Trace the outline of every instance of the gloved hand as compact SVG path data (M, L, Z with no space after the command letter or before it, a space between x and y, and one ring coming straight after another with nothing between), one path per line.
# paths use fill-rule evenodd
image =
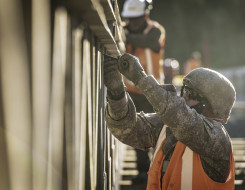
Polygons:
M134 56L130 54L126 53L119 58L118 63L118 68L121 73L129 80L131 81L136 85L137 85L139 80L143 77L145 77L147 76L137 57Z
M118 70L118 64L117 66L118 59L105 55L104 56L104 83L108 90L108 94L109 98L116 100L121 98L122 97L123 97L125 91L125 87L122 78L122 76Z
M177 95L177 91L175 86L171 84L164 84L159 86L161 86L161 87L167 91L171 92L171 94L176 96Z

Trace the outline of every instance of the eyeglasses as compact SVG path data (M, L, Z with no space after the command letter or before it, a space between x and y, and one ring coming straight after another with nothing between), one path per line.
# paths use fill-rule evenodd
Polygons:
M194 90L187 86L183 86L183 94L186 93L190 99L195 100L201 101L204 97L199 94L195 91Z

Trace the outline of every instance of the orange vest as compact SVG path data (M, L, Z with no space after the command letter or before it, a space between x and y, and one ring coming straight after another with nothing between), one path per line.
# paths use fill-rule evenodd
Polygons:
M228 177L225 183L221 183L213 181L212 179L208 177L203 168L201 163L200 156L178 141L173 154L166 171L162 180L162 190L233 190L234 188L235 173L234 168L234 161L232 152L231 150L230 157L230 172ZM162 151L161 147L166 136L161 140L162 143L157 143L156 147L157 151L154 155L154 159L152 164L148 173L148 179L147 190L160 190L161 171L163 162L165 156ZM167 129L163 129L162 131ZM161 137L161 133L159 137Z
M158 23L154 21L148 21L148 25L146 29L143 32L143 34L147 34L152 28L158 28L160 29L162 34L161 35L159 40L160 46L161 48L159 53L157 53L148 48L145 49L141 48L135 48L133 51L133 48L131 44L126 44L126 52L138 57L141 64L147 74L148 75L152 75L158 80L160 80L160 76L163 72L161 71L162 67L159 65L163 65L164 48L165 40L165 29ZM124 81L127 88L127 91L136 93L141 94L143 93L136 87L134 85L131 81L127 80L124 76Z

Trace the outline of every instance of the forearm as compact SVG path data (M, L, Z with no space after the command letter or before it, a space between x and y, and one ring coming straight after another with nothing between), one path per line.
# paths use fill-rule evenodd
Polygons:
M124 98L118 101L114 101L108 100L108 103L106 107L105 114L107 125L112 134L119 140L124 143L133 147L144 150L150 147L154 147L163 125L160 119L157 118L156 114L152 114L136 113L135 106L127 93Z
M155 78L151 76L146 76L148 77L142 77L142 78L138 83L137 87L141 90L153 107L155 112L156 112L161 119L163 118L168 102L168 91L161 87Z
M127 116L129 108L128 103L128 95L127 97L124 93L124 95L121 99L117 100L112 100L114 99L107 98L108 103L107 105L108 113L110 116L110 118L116 121L117 121L121 120Z

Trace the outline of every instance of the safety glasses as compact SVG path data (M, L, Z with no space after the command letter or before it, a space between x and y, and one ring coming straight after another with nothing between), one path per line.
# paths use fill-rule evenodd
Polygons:
M192 89L185 85L184 87L183 85L183 93L182 91L183 94L186 93L190 99L195 100L201 101L204 97L202 96Z

